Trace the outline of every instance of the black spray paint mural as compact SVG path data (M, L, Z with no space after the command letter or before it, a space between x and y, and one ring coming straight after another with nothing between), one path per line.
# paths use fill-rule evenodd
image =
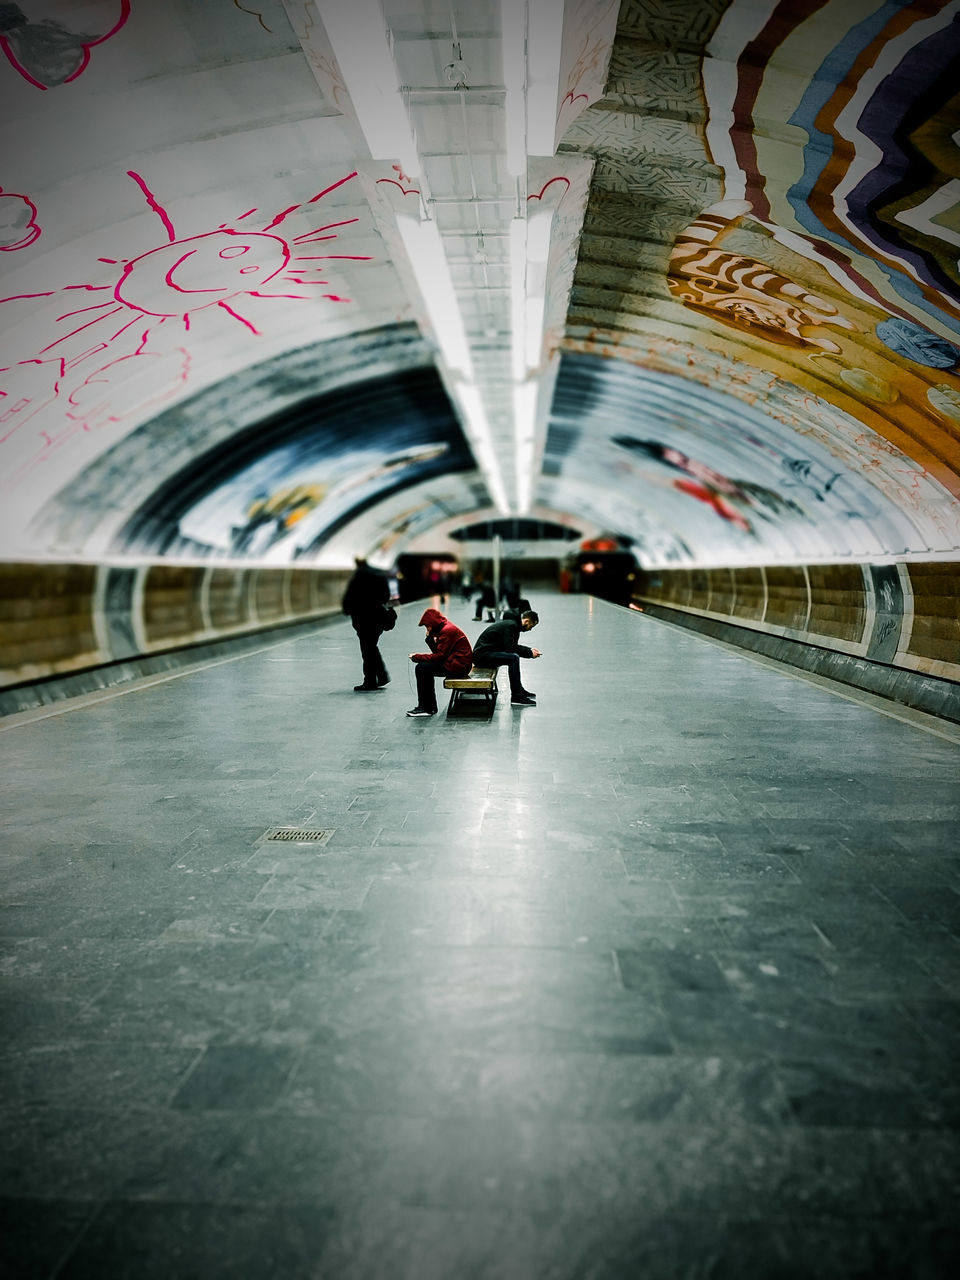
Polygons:
M335 392L252 429L202 457L164 484L123 530L113 550L196 555L283 564L313 556L333 533L388 496L436 476L472 470L473 461L434 367L427 367Z
M376 443L321 456L306 443L288 445L260 459L191 508L179 521L180 537L225 555L271 561L297 559L321 543L325 534L351 512L362 509L398 484L410 485L429 472L446 468L450 443L436 440L384 454Z

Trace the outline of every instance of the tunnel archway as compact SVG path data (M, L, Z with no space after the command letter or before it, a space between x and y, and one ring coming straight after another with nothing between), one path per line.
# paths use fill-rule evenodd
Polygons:
M262 20L238 7L147 7L95 0L83 32L61 11L5 39L1 86L13 146L0 191L2 554L7 563L131 565L139 561L343 571L360 552L385 564L462 517L553 512L590 532L611 529L651 572L808 571L835 564L872 564L955 564L960 551L960 277L957 273L955 127L950 71L960 46L960 23L951 3L757 5L745 0L556 3L553 40L538 29L539 6L408 5L273 4ZM354 50L384 47L376 77ZM947 653L921 660L952 663L960 637L947 636ZM374 91L388 93L390 111L371 114ZM105 101L111 103L112 130L98 127ZM904 567L899 594L914 596Z

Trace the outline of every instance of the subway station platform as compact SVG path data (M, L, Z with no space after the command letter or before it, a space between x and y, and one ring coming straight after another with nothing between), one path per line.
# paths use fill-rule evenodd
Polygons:
M545 656L524 666L537 708L511 707L505 681L492 719L447 719L415 720L409 652L423 648L419 603L407 606L382 645L393 683L377 694L353 694L360 672L356 639L346 620L239 658L0 722L7 813L2 854L0 1269L12 1278L168 1280L534 1280L954 1276L960 1252L960 893L960 728L818 683L663 622L586 598L530 594L543 620L530 639ZM311 844L264 839L276 826L320 832ZM475 639L471 606L455 600L445 611Z

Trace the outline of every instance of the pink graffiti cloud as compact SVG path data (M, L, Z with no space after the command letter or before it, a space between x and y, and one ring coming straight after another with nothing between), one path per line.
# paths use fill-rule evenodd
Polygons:
M185 348L179 347L167 352L148 352L141 347L138 351L110 362L88 375L84 382L70 392L67 416L86 431L134 418L144 418L161 405L175 397L188 382L190 371L190 354ZM122 408L115 402L117 389L121 384L134 386L134 394L124 398Z
M420 188L404 187L401 181L395 179L383 178L377 180L377 185L392 185L398 188L403 196L414 194L421 195ZM403 181L410 181L410 179L403 179Z
M119 15L107 31L97 35L75 31L49 15L36 22L31 22L16 3L4 3L0 15L3 24L0 36L0 48L16 71L29 83L42 90L68 83L81 75L89 63L91 49L113 37L126 23L130 15L131 0L101 0L99 7L111 16L116 13L119 4ZM54 13L69 14L69 6L52 2L46 7Z
M27 247L41 234L41 228L36 222L37 208L28 197L18 193L6 192L0 186L0 251L11 252Z
M539 192L528 196L528 202L532 200L538 201L542 200L547 190L555 183L561 183L565 185L564 195L570 186L570 179L562 175L558 175L546 182Z
M76 437L135 418L145 418L176 396L189 381L190 355L182 346L163 353L145 351L145 337L137 351L102 366L67 394L61 384L66 371L62 361L28 362L9 370L0 370L0 389L6 374L18 373L30 381L6 413L6 421L2 411L4 402L0 397L0 441L14 452L5 454L4 488L14 487ZM20 435L15 442L9 438L57 397L65 396L68 406L59 426ZM122 386L124 396L121 408L118 395Z
M58 359L42 361L33 359L0 369L0 444L7 442L22 426L57 398L65 369L63 361Z
M270 32L271 30L264 21L262 13L248 9L237 0L233 0L235 6L240 10L257 18L259 24L265 31Z
M562 112L563 108L569 103L572 107L578 101L582 100L588 103L589 99L589 95L584 93L576 94L571 91L566 94L561 103L558 115Z

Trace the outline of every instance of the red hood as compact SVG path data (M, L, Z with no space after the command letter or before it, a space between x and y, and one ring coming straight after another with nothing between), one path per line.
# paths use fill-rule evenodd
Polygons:
M424 611L421 617L418 625L425 625L429 627L431 631L436 630L443 626L447 621L446 617L438 610L434 608L429 608Z

